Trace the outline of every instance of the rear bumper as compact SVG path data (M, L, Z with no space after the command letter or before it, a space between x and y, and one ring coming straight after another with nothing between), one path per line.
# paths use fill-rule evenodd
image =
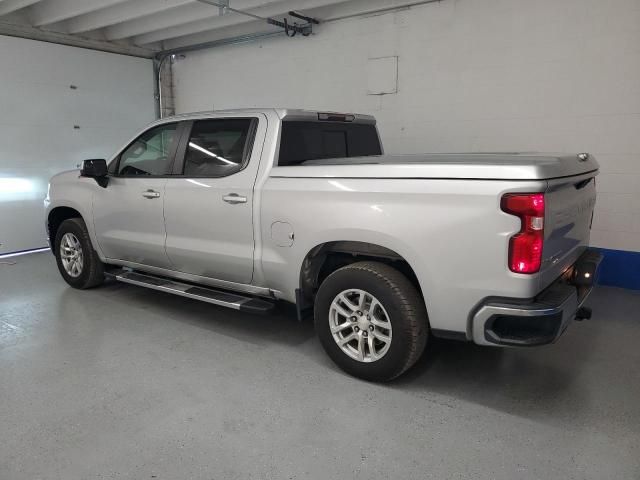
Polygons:
M575 317L578 310L591 292L597 269L602 259L602 255L594 249L588 249L559 279L534 298L529 300L506 298L486 298L476 310L472 318L472 333L474 342L483 345L524 346L536 346L555 342Z

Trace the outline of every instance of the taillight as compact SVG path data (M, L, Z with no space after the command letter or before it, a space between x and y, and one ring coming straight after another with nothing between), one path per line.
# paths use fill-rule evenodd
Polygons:
M517 216L521 219L521 230L510 239L509 250L509 269L516 273L530 274L538 272L541 266L544 237L544 225L545 201L543 193L519 194L507 194L502 197L501 208L505 212Z

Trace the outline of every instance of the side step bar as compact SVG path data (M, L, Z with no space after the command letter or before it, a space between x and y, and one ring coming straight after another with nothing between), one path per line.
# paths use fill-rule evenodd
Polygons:
M204 287L196 286L146 274L124 270L120 270L111 274L118 281L177 295L245 312L257 314L265 314L270 312L274 307L274 303L264 300L252 297L248 297Z

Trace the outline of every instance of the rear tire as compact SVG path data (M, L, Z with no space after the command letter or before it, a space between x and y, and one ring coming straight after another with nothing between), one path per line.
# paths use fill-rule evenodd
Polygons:
M80 218L71 218L62 222L57 231L55 240L54 249L58 268L65 281L71 286L78 289L86 289L96 287L104 282L104 266L92 245L85 222Z
M339 269L327 277L321 285L315 300L314 318L316 331L323 347L332 360L342 369L351 375L370 381L389 381L397 377L414 365L424 351L428 335L428 318L423 299L414 286L402 273L383 263L366 261L349 265Z

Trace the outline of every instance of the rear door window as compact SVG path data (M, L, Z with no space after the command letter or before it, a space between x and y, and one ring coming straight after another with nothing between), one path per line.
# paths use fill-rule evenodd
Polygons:
M222 177L234 174L244 168L251 152L252 137L251 132L255 119L226 119L202 120L194 122L186 149L184 161L184 175L191 177Z
M376 125L338 122L317 122L283 121L278 166L290 166L297 165L310 160L381 155L382 151Z

